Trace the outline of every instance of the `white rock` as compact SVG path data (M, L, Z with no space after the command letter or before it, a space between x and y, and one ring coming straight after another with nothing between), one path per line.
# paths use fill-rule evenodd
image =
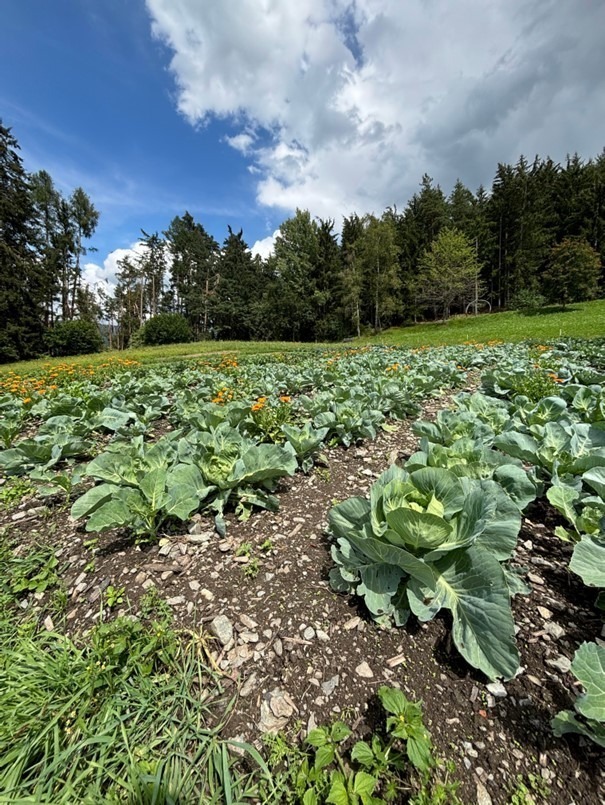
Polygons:
M355 669L355 673L359 676L363 678L373 678L374 674L367 662L364 661L358 665Z
M486 685L486 689L494 696L498 698L503 698L507 696L507 692L503 684L499 681L495 681Z
M223 615L218 615L210 622L209 629L210 633L217 637L223 646L228 645L233 639L233 625L227 616Z

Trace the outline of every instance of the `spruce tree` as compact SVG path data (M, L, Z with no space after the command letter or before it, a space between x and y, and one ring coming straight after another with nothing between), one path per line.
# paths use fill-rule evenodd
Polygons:
M44 284L39 265L36 261L33 246L35 242L35 212L27 176L18 153L19 145L9 128L3 126L0 120L0 361L4 362L36 356L42 348Z

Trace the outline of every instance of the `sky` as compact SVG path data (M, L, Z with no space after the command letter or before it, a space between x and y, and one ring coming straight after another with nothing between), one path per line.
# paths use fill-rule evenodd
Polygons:
M272 0L2 0L0 32L0 119L14 130L27 171L47 170L65 195L81 185L101 214L87 259L86 280L113 282L117 260L136 247L141 231L163 231L174 217L188 211L221 243L229 226L241 228L254 253L268 254L280 223L298 208L340 223L350 212L380 214L389 204L403 209L426 171L449 193L457 177L472 189L491 183L498 162L516 162L521 153L531 159L536 153L562 162L569 152L594 157L605 147L605 0Z

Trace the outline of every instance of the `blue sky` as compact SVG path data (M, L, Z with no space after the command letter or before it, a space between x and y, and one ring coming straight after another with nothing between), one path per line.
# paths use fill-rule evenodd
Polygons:
M92 242L102 255L136 240L142 227L149 232L166 228L172 218L188 209L221 242L226 235L226 225L243 226L250 243L271 233L283 217L255 205L255 188L244 157L223 140L233 129L227 122L211 121L202 126L194 126L175 110L175 82L168 70L169 54L165 46L151 36L150 19L143 2L110 0L9 0L3 3L0 39L0 115L18 139L27 170L48 169L61 191L69 194L77 184L84 187L101 213L100 223Z
M344 214L380 212L392 203L402 209L426 171L448 192L458 176L473 190L481 183L490 184L498 162L549 154L557 161L576 151L585 157L597 155L605 144L605 52L601 39L605 24L605 3L594 0L321 0L10 0L3 0L0 30L0 116L19 140L27 170L47 169L63 193L82 185L101 213L87 279L112 278L116 259L134 245L141 230L164 230L174 216L189 210L221 243L229 226L243 228L247 242L263 254L270 248L275 229L297 206L340 223Z

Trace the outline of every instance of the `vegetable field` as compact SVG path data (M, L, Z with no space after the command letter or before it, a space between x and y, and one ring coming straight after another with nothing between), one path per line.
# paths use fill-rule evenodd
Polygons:
M0 635L0 801L148 803L460 803L601 802L605 797L605 368L605 343L567 339L539 344L489 342L420 349L380 346L191 358L147 366L132 360L58 364L3 376L0 392Z

